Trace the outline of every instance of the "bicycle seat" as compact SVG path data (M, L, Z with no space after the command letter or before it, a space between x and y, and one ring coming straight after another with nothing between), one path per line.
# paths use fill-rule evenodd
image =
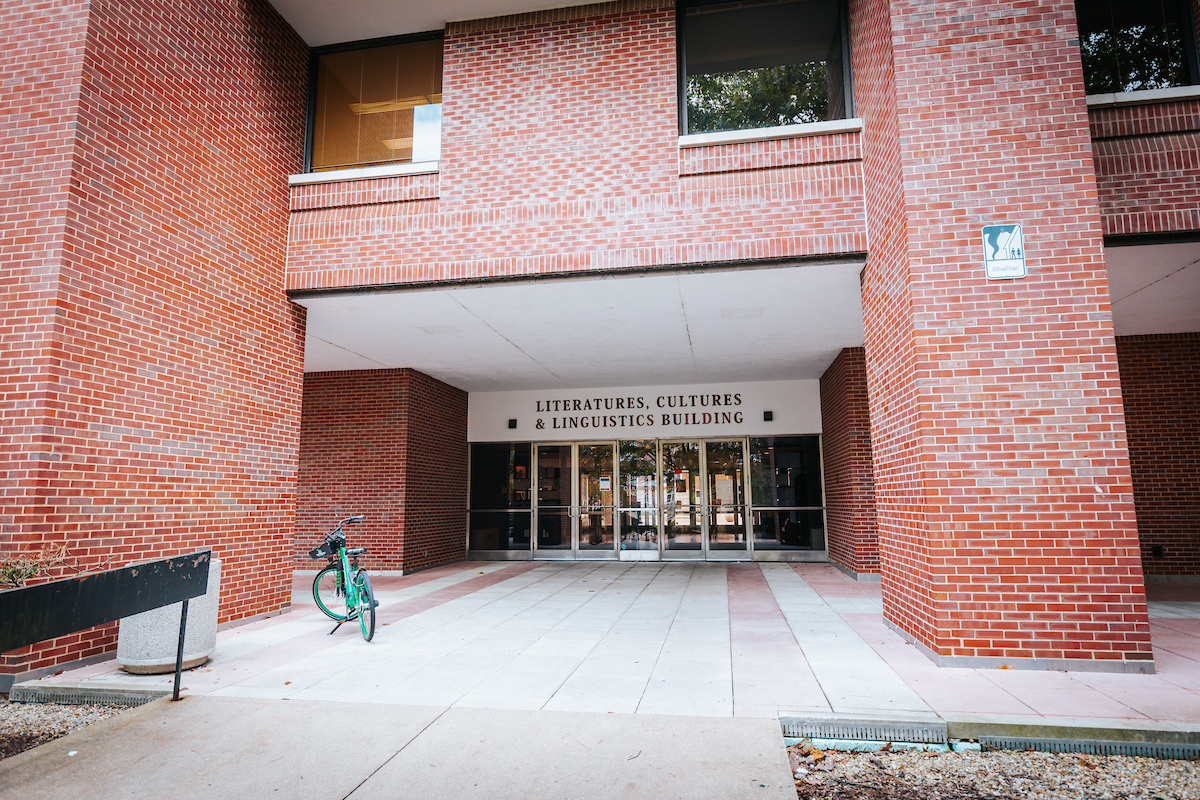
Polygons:
M367 552L367 548L363 547L356 547L354 548L347 548L345 552L349 556L353 556L360 555Z

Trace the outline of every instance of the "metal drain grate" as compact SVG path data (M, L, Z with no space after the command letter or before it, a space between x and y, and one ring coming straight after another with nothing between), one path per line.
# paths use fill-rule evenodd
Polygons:
M34 687L16 683L10 690L9 699L13 702L36 703L51 703L67 705L110 705L136 707L169 695L169 692L130 691L95 689L87 689L71 687Z
M912 723L864 720L845 720L795 717L785 717L780 719L784 737L906 742L943 744L948 741L946 723Z
M1047 752L1074 752L1098 755L1123 755L1170 759L1191 759L1200 758L1200 744L1139 742L1129 741L1068 739L984 736L979 740L984 750L1033 750Z

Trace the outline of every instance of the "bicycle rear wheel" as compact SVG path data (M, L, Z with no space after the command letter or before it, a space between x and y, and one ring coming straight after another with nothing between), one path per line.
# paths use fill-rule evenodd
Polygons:
M365 569L359 569L355 576L358 598L357 616L364 639L369 642L372 640L375 628L376 604L370 579Z
M336 621L346 621L349 611L347 607L346 588L343 577L338 565L331 564L319 572L314 580L313 587L313 596L317 606L324 614Z

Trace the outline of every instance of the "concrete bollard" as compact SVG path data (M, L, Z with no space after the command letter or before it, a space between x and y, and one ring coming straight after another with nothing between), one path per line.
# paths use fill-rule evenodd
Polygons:
M137 614L120 620L116 659L124 671L139 674L154 674L174 672L182 603L175 604ZM206 594L190 599L183 657L183 669L190 669L204 663L215 649L220 587L220 559L211 558Z

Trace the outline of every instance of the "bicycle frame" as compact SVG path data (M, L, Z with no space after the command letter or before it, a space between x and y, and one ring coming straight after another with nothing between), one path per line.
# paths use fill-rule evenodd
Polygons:
M313 584L313 597L321 611L337 622L331 634L336 632L346 621L357 620L367 641L371 641L375 628L375 608L378 604L374 599L369 576L358 564L359 555L365 552L365 548L348 548L343 526L363 520L362 514L340 521L334 531L325 536L322 544L308 553L314 559L325 558L328 564L318 572ZM332 586L325 580L332 576ZM344 614L341 606L344 601Z

